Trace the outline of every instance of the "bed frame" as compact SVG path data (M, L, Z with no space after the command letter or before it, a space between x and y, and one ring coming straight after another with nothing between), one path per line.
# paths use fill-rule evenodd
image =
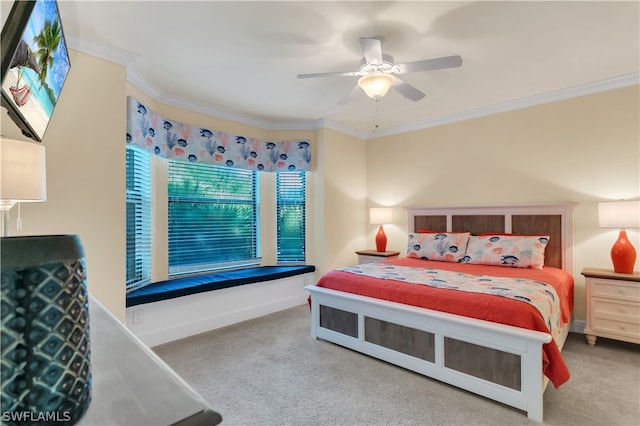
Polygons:
M543 394L548 381L542 370L542 345L553 341L550 334L376 299L314 286L306 286L311 294L311 337L332 342L525 411L532 420L543 422ZM545 265L563 269L573 275L573 203L555 204L407 208L409 233L424 228L436 231L469 231L473 234L488 232L501 232L524 234L550 234L550 241L545 252ZM566 324L562 337L555 342L561 349L570 327Z

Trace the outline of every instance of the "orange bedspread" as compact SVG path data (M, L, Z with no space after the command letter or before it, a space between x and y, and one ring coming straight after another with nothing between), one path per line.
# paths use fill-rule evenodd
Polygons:
M388 279L383 280L335 270L323 275L316 285L321 287L435 310L519 327L544 332L549 332L541 315L537 309L528 303L493 295L463 292L455 290L434 288L429 286L412 284ZM399 266L422 267L485 275L530 279L544 282L553 286L556 290L560 298L561 316L563 324L569 322L573 306L573 293L574 281L571 275L559 269L547 267L540 270L431 261L412 258L399 258L385 261ZM557 388L571 377L556 343L552 342L543 346L543 372Z

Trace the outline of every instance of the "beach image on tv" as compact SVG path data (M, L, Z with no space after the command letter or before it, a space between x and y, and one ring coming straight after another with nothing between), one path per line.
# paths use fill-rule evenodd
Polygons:
M2 89L6 96L31 126L36 135L41 138L45 131L57 101L70 68L69 58L56 3L55 1L37 1L27 23L13 57L6 75L2 84Z

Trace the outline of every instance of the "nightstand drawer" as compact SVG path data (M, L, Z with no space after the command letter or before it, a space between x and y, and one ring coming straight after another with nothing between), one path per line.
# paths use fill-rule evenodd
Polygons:
M592 278L591 294L596 297L605 298L610 298L618 300L625 300L635 302L640 302L640 285L637 283L625 283L620 281L596 278Z
M377 256L359 255L358 257L358 261L360 264L365 263L372 263L384 261L384 260L397 258L399 256L393 256L383 257Z
M368 263L381 262L388 259L394 259L399 257L400 252L396 251L391 251L379 252L375 250L361 250L355 252L358 256L358 264Z
M640 324L640 304L634 303L629 303L612 301L607 299L593 298L591 307L592 309L592 315L597 324L599 319L606 319L635 324Z
M380 262L386 259L383 257L373 256L363 255L359 255L358 258L359 263L363 264L364 263L371 263Z
M592 327L592 332L597 333L606 333L610 335L630 337L629 338L636 340L640 339L640 323L630 323L602 318L595 317L591 325Z

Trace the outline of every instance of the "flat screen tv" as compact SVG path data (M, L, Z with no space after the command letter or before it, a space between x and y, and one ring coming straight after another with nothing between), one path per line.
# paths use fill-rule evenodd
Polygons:
M25 136L41 142L51 118L70 69L70 62L57 2L53 0L37 0L35 1L15 1L2 29L1 44L2 106L6 108L9 116L17 125Z

